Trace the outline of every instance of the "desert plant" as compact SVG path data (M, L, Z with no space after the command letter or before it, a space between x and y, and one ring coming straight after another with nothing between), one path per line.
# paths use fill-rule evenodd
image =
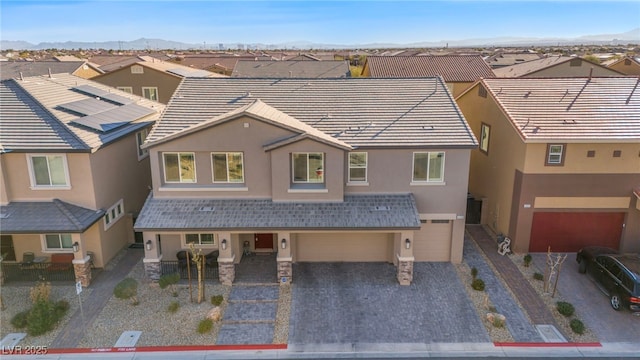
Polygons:
M505 326L505 319L504 321L502 317L496 316L493 320L493 326L499 328L501 328Z
M36 336L41 335L53 329L58 319L56 315L55 306L52 302L45 300L39 300L32 307L27 316L27 333L32 336Z
M529 267L532 260L532 256L529 254L525 254L523 258L524 265L525 267Z
M570 322L570 326L573 332L580 335L584 333L586 329L585 330L585 326L581 320L577 319L572 319Z
M221 295L215 295L211 297L211 304L215 306L219 306L222 304L223 300L223 296Z
M533 274L533 278L536 280L543 281L544 279L544 275L540 273L536 272Z
M201 334L209 333L212 330L213 326L213 322L212 320L207 318L208 319L204 319L199 322L197 331Z
M28 309L27 311L23 311L18 313L14 315L10 322L17 329L22 329L27 327L27 320L29 312Z
M483 280L478 278L477 278L473 280L471 285L474 290L480 291L484 291L485 287L485 284Z
M168 312L173 313L177 312L180 306L179 302L177 301L173 301L169 304L168 308Z
M114 296L117 298L126 300L131 298L133 306L139 304L139 303L136 297L137 295L137 281L132 278L125 278L116 285L114 289Z
M44 301L48 301L50 297L51 291L51 284L48 282L40 282L30 289L30 298L33 304L34 304L41 300Z
M165 288L169 287L171 291L173 297L177 297L178 294L176 290L174 285L178 283L180 279L180 274L178 273L174 273L170 274L162 275L159 280L158 283L161 289L165 289Z
M478 274L478 269L476 267L472 267L471 270L471 275L473 280L475 280Z
M574 306L570 303L562 301L559 301L555 304L557 305L557 309L559 313L566 317L569 317L573 315L575 311Z

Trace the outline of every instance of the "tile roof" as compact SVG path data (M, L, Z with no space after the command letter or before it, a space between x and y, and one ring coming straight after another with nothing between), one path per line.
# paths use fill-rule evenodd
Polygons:
M331 78L350 77L350 71L348 61L315 61L305 60L265 61L251 61L241 60L236 63L231 77L258 78Z
M142 60L139 56L127 55L97 55L89 59L91 62L98 65L100 70L105 72L109 72L115 70L125 67Z
M182 65L199 69L208 69L215 66L232 70L239 60L262 61L264 60L269 61L274 59L268 56L250 56L246 55L242 56L233 56L229 55L225 56L217 55L186 55L184 56L178 56L170 61Z
M367 57L366 62L370 72L370 77L379 78L416 77L426 77L441 76L447 82L473 82L481 78L489 78L494 77L494 73L481 56L467 55L452 55L432 56L371 56Z
M141 61L134 63L136 64L180 77L225 77L222 75L204 70L181 65L176 63L158 60L150 57L144 57L146 61ZM128 66L132 66L132 64Z
M640 77L605 77L603 78L507 78L485 79L482 82L506 113L524 140L531 142L552 140L556 141L597 142L607 141L626 142L640 142Z
M2 227L2 232L7 234L28 233L82 233L97 221L101 219L104 214L104 210L93 210L74 205L54 198L53 201L33 202L11 202L8 204L0 207L0 216Z
M520 77L534 73L572 60L573 59L577 59L576 57L562 56L551 56L549 57L543 58L522 63L510 66L503 67L498 69L494 69L495 77ZM606 67L581 58L582 61L589 63L591 66L595 66L607 69ZM619 76L624 76L613 69L608 69L612 74L619 74Z
M8 85L3 86L2 97L3 106L0 118L2 129L2 145L5 151L50 150L58 149L65 150L96 150L102 146L150 124L157 119L164 108L162 104L120 91L104 85L68 74L53 74L53 77L45 76L24 78L24 80L10 80ZM61 105L96 97L73 89L83 85L87 85L131 100L135 104L150 109L153 113L109 132L101 132L75 124L73 120L82 119L78 114L60 108ZM26 116L38 131L34 133L4 109L5 97L13 103L16 116ZM54 133L62 138L62 144L51 139ZM20 101L25 105L18 105ZM25 106L31 109L26 111ZM76 141L70 138L75 137Z
M502 52L489 56L485 61L494 69L501 68L499 67L509 66L517 64L539 59L543 57L544 55L537 53L509 53Z
M282 112L352 146L423 147L477 147L477 142L464 118L440 78L384 79L360 78L332 79L254 79L232 78L187 78L182 81L158 123L146 139L151 142L251 103L257 99Z
M415 200L411 194L394 194L392 195L344 195L344 202L274 202L269 199L170 199L149 197L137 219L134 228L138 231L165 230L194 230L205 229L209 230L290 229L322 230L357 229L416 229L421 226Z
M69 62L69 61L60 62L62 61L8 61L6 62L0 62L0 80L15 79L19 79L21 72L23 77L27 77L44 75L48 75L49 72L54 73L73 73L86 63L82 61Z

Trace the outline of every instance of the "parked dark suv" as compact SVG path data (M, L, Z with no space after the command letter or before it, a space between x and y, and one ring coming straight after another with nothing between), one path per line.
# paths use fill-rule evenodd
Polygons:
M578 252L576 259L579 264L579 273L589 273L596 281L599 287L606 295L610 297L610 303L614 310L620 310L625 307L633 312L640 312L640 256L637 254L621 254L617 251L613 249L604 247L585 247Z

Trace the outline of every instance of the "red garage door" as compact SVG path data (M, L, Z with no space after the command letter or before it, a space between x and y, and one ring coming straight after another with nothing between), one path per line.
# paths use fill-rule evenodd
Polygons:
M534 212L529 251L533 252L546 252L549 245L552 252L575 252L582 247L594 245L605 246L618 249L625 213L571 212Z

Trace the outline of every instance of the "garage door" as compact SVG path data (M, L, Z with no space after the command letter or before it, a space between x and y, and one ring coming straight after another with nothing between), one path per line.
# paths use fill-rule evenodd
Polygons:
M534 252L546 252L550 245L553 252L577 252L581 247L594 245L605 246L618 249L625 213L578 212L534 212L529 251Z
M452 221L442 220L430 220L422 224L422 229L414 232L414 256L416 261L450 261L451 251L452 225Z
M297 234L296 247L296 257L295 261L306 262L367 262L382 261L386 262L391 261L392 247L393 242L391 234L379 233L333 233L329 234Z

